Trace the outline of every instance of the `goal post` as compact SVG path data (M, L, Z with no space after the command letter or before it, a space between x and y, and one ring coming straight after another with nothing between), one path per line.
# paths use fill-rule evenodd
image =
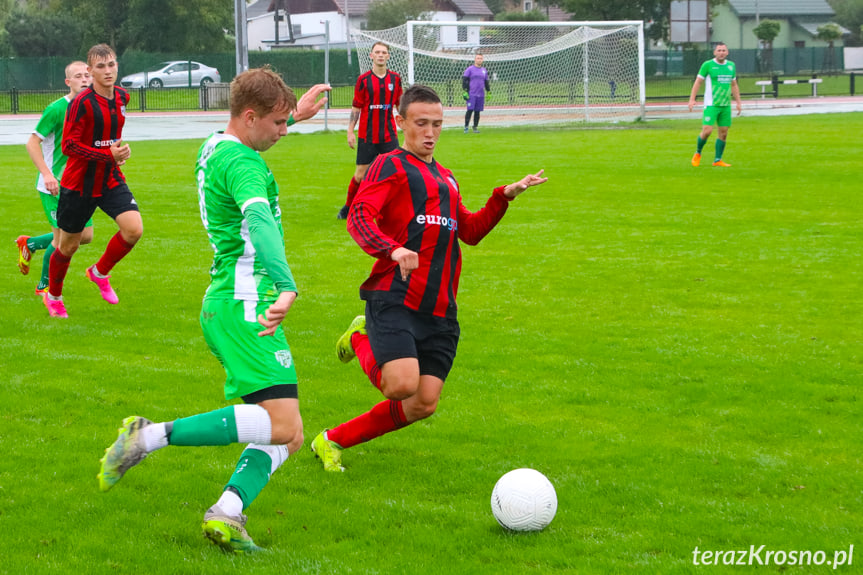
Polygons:
M372 63L367 56L375 42L385 42L390 50L389 68L401 74L407 85L418 83L429 85L438 91L445 107L463 108L461 80L465 69L472 64L476 54L482 54L489 73L491 90L486 96L483 124L509 125L578 122L601 122L632 121L644 117L645 93L643 21L541 22L407 21L403 26L380 31L352 30L353 38L360 56L360 69L365 73Z

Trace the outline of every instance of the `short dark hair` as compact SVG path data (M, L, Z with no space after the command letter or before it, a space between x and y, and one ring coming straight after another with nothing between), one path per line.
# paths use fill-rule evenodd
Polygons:
M400 99L399 108L399 113L402 117L406 117L408 108L413 102L428 103L440 103L441 101L435 90L427 86L419 84L414 84L403 93Z
M87 54L87 65L91 67L95 60L100 59L108 59L113 57L116 58L116 52L108 45L103 43L91 47Z
M247 70L236 76L230 85L230 111L232 117L238 117L247 109L252 108L259 116L264 116L275 110L287 110L292 111L296 109L297 101L295 94L284 82L281 77L268 66Z
M714 43L714 49L718 47L719 46L726 46L726 48L728 47L726 43L721 41L719 41Z

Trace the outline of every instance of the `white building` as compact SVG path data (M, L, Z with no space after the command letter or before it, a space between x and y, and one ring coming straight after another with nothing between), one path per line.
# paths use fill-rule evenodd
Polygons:
M248 47L250 51L263 51L294 46L307 46L321 48L325 45L325 23L329 21L329 43L331 48L346 48L349 28L365 29L367 22L366 13L370 4L369 0L258 0L247 7L247 29ZM491 19L492 13L483 0L435 0L437 10L431 15L433 20L446 21L485 21Z

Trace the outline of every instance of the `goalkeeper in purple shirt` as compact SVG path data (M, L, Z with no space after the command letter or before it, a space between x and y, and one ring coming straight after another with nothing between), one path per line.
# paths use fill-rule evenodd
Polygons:
M479 133L478 127L480 116L480 112L484 110L485 92L490 91L490 86L488 70L482 66L484 58L482 54L475 54L474 63L465 70L462 80L463 96L467 103L467 109L465 117L465 122L464 133L468 133L471 116L473 113L473 133Z

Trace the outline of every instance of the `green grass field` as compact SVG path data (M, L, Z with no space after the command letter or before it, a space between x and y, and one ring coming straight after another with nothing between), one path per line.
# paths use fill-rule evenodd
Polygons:
M735 118L725 157L733 169L689 166L699 124L689 121L652 122L625 129L485 130L478 136L445 130L436 158L456 173L469 209L479 209L492 188L544 167L550 182L518 198L498 228L477 247L465 246L460 294L462 343L437 413L430 419L345 452L346 474L325 474L307 446L284 464L249 510L249 532L268 552L250 557L228 557L202 539L199 522L232 472L243 446L162 449L135 468L108 494L97 491L98 460L125 415L138 414L161 422L222 407L223 370L206 348L197 319L212 256L199 217L192 171L199 141L135 142L125 173L142 209L146 235L113 273L121 304L109 307L83 276L117 228L101 212L96 219L96 239L73 259L64 294L70 319L53 321L34 294L41 257L26 278L15 267L14 237L47 231L24 146L0 147L4 178L0 204L6 247L2 278L2 464L0 470L2 573L350 573L361 574L660 573L737 572L742 568L693 566L693 550L825 551L825 561L854 544L853 564L835 572L859 572L863 557L862 385L863 381L863 203L860 199L863 114L765 118ZM381 399L355 362L344 367L335 357L334 342L362 308L357 289L372 265L335 218L355 159L340 133L288 136L264 156L280 183L288 258L302 292L284 325L298 366L307 443L319 432L367 410ZM538 535L502 532L489 511L490 490L503 472L531 466L545 473L556 487L560 507L552 525ZM758 572L827 573L833 567L770 565Z

